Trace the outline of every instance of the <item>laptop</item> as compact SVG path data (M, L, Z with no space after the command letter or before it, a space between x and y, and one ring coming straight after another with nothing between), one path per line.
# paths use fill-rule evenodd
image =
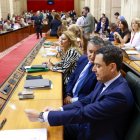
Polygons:
M52 84L52 82L50 80L46 79L35 79L31 80L26 80L24 86L24 88L29 89L33 89L42 88L42 89L46 88L50 89Z
M132 61L140 61L140 55L138 56L139 53L136 51L127 51L123 49L121 49L124 57L125 57Z

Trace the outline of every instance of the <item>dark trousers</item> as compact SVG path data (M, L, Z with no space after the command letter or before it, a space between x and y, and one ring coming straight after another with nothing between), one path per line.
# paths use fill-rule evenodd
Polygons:
M72 124L68 125L65 125L64 128L64 140L89 140L90 138L90 129L89 124Z
M42 25L38 25L35 27L37 38L38 40L39 38L39 34L42 39Z

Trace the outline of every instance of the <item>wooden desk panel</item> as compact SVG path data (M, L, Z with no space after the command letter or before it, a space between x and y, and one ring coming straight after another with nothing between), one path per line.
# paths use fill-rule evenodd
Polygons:
M6 32L2 34L0 34L0 44L1 44L0 48L0 52L4 51L5 50L13 45L14 45L30 35L30 26L29 26L22 28L8 32Z
M130 71L131 71L138 75L139 77L140 75L140 61L132 61L125 57L124 56L123 63L123 67L124 71L127 71L125 72Z
M136 74L140 77L140 61L132 61L127 58L124 56L123 58L123 62L122 69L126 74L129 70L130 71ZM121 46L120 45L119 43L115 44L116 43L112 42L114 46L115 45L117 47Z
M30 122L24 112L25 109L29 109L30 108L35 109L39 111L41 111L47 106L58 107L62 106L62 100L36 100L30 99L32 100L27 100L13 101L9 101L4 110L0 116L0 120L4 119L2 118L7 118L7 121L4 126L2 130L22 129L26 129L41 128L46 128L48 132L48 140L63 140L63 134L62 132L63 128L62 126L56 127L50 127L47 123L35 122Z
M5 49L4 48L5 40L4 36L0 36L0 52L4 51Z

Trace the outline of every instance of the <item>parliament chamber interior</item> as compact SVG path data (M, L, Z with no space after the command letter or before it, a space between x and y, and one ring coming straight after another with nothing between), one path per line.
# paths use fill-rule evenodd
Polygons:
M140 20L139 7L140 1L122 0L29 0L0 0L0 139L29 140L93 140L140 140Z

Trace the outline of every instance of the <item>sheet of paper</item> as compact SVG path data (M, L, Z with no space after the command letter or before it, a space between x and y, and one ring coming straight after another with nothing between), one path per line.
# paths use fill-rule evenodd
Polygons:
M139 52L135 50L128 50L125 52L129 55L132 55L139 54Z
M24 129L10 130L6 130L0 131L0 140L11 140L9 139L14 140L47 140L47 130L44 128L40 129Z

